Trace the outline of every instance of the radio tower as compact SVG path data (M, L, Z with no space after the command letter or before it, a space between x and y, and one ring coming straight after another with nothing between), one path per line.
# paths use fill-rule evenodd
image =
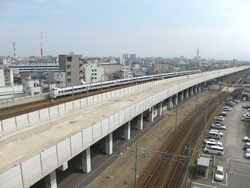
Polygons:
M43 61L43 56L42 43L42 31L41 34L41 50L40 48L41 52L41 61Z
M14 55L13 59L16 60L17 59L16 55L15 42L13 42L13 45Z

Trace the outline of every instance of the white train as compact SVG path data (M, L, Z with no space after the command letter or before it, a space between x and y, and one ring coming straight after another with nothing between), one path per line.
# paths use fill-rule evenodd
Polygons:
M91 90L95 90L103 88L107 88L109 87L122 85L124 84L135 83L143 81L158 79L162 78L166 78L184 75L198 73L201 71L199 70L193 70L191 71L186 71L171 73L167 73L151 75L136 77L125 79L120 79L116 80L99 82L90 84L79 85L77 86L73 86L73 93L77 93L86 92ZM72 87L70 86L71 87L59 88L55 88L51 89L50 96L51 98L55 99L55 98L67 95L71 95L72 93Z

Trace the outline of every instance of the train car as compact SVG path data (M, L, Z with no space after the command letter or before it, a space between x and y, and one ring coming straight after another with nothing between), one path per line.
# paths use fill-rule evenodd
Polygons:
M110 87L117 86L125 84L132 84L138 82L150 80L154 80L156 79L173 77L178 76L191 74L198 73L201 71L199 70L193 70L191 71L184 71L180 72L166 73L151 75L136 77L124 79L120 79L109 81L97 82L99 83L86 84L77 86L73 86L73 93L79 93L88 91L93 90L101 89L102 88L106 88ZM72 93L72 87L67 87L65 88L55 88L51 89L50 96L51 98L55 99L55 98L67 95L71 95Z

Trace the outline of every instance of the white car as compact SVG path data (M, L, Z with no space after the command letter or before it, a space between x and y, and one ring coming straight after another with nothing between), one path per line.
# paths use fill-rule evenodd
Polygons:
M222 146L223 145L222 142L218 141L214 139L205 139L204 142L206 145L217 145Z
M224 121L224 117L222 116L218 116L220 117L215 117L216 120L220 121Z
M214 128L226 130L226 126L225 126L218 124L212 124L213 129Z
M204 152L207 153L216 154L222 156L220 155L224 155L224 148L217 145L213 145L215 146L207 146L204 148Z
M246 141L250 142L250 136L246 136L242 139L245 141Z
M250 159L250 153L246 152L245 154L245 158ZM248 149L250 149L249 147Z
M246 153L250 153L250 148L247 148L246 151Z
M224 135L221 131L220 133L219 131L215 129L212 129L208 132L214 132L218 133L221 137Z
M218 165L215 172L215 178L214 176L215 180L219 181L223 181L224 179L224 171L223 167Z

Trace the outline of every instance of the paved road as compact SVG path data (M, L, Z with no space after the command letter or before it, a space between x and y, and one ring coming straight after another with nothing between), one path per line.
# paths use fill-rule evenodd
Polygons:
M222 130L224 136L220 140L223 144L225 151L225 156L216 156L216 164L223 166L225 171L225 180L222 182L218 182L214 181L213 174L213 170L211 167L207 177L195 177L191 180L192 184L191 187L193 188L197 187L201 188L214 187L222 188L221 187L237 188L241 187L243 188L250 187L249 178L250 180L250 160L244 158L244 150L241 150L246 143L242 141L244 136L250 135L250 122L246 122L240 121L242 114L248 112L241 106L250 102L243 101L235 106L231 112L228 112L228 117L225 118L224 124L227 128L227 130Z

